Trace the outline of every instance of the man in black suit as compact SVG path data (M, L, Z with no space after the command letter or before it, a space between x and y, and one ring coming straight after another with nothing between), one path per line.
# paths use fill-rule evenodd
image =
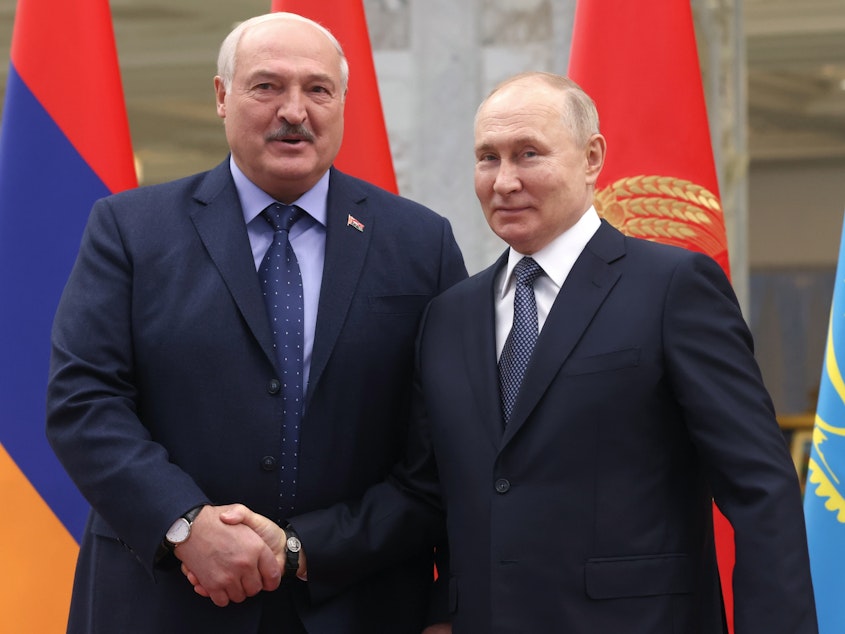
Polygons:
M529 632L722 634L727 631L714 547L712 508L713 499L735 528L736 562L733 577L736 634L816 634L817 627L798 480L753 355L751 338L729 283L718 264L702 254L624 236L599 217L591 201L606 149L593 101L574 83L553 74L529 73L506 80L480 105L475 126L475 189L490 227L510 246L494 265L433 299L421 324L417 353L416 396L407 463L388 484L374 487L351 512L336 508L323 511L379 532L380 539L367 558L377 558L388 542L405 539L404 526L390 532L385 524L403 515L389 489L445 507L451 557L448 572L454 633L519 634ZM224 518L260 528L268 523L241 509L230 509ZM271 525L265 534L270 544L278 543ZM329 556L344 561L340 549ZM348 549L360 554L362 543Z
M341 144L348 67L339 44L324 28L297 15L278 13L249 20L235 28L222 45L215 84L218 114L223 120L231 156L211 171L170 183L130 191L98 201L92 211L78 257L55 317L46 431L55 452L93 507L80 550L68 627L69 632L419 632L424 625L432 574L431 551L421 532L415 547L392 552L375 575L366 567L325 566L311 531L343 532L346 527L296 523L297 515L359 496L385 476L404 450L412 379L414 338L422 311L430 299L467 275L448 222L428 209L337 171L331 166ZM296 539L290 540L286 575L265 543L248 527L220 522L221 505L236 502L272 519L307 546L308 561L297 560ZM294 281L297 331L277 327L288 309L264 304L264 257L279 245L284 279ZM179 561L197 577L212 601L196 593L179 570ZM288 208L294 225L276 228L267 213ZM292 349L297 363L294 379L285 374Z
M733 581L736 633L813 634L817 629L798 479L753 355L751 337L725 274L711 258L687 250L627 237L599 218L591 202L606 150L593 100L563 76L529 72L504 81L479 107L475 125L475 190L490 228L511 247L489 268L433 300L423 322L417 354L420 390L424 398L423 437L430 437L447 513L455 632L598 632L708 634L726 631L711 521L713 499L734 527L737 547Z

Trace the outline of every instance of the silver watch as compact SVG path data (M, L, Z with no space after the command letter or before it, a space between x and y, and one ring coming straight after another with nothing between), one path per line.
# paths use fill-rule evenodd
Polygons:
M165 537L167 543L174 548L183 543L190 537L192 525L198 514L203 509L202 505L192 509L176 520L167 531Z
M299 554L302 548L300 540L298 536L293 529L291 525L287 525L284 529L286 536L285 548L286 550L286 559L285 572L297 573L299 566Z

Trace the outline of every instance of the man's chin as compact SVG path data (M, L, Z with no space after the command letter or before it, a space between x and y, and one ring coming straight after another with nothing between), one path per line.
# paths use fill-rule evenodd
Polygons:
M315 162L311 159L299 156L277 156L268 167L268 171L272 173L276 178L287 180L293 180L306 179L314 174L317 169Z

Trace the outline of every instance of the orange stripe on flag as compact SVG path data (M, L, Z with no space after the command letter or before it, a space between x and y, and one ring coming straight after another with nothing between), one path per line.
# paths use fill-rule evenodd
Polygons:
M57 634L65 631L78 548L76 542L16 465L4 448L0 444L0 490L6 511L0 530L0 560L2 567L0 578L0 632L20 634Z

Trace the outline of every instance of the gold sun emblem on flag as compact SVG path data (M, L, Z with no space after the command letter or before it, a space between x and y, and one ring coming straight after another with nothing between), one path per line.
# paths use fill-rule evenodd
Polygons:
M841 437L845 431L826 424L817 417L813 434L813 442L814 454L809 460L807 477L809 484L815 485L815 495L825 500L824 505L827 510L836 514L836 518L839 523L845 523L845 500L840 489L842 483L838 477L834 468L829 462L822 445L834 440L834 445L841 451ZM831 433L826 434L825 430Z
M594 203L598 213L614 226L627 235L694 249L712 255L725 252L727 248L722 209L718 197L703 187L692 182L672 177L639 175L621 179L595 192Z
M827 380L822 384L814 426L812 442L813 446L808 466L808 491L815 485L814 494L824 500L824 508L835 515L839 524L845 524L845 497L843 497L843 483L839 476L845 469L843 462L845 455L845 427L834 425L826 421L837 418L832 403L845 401L845 381L842 375L834 340L834 323L832 311L828 332L822 378Z

